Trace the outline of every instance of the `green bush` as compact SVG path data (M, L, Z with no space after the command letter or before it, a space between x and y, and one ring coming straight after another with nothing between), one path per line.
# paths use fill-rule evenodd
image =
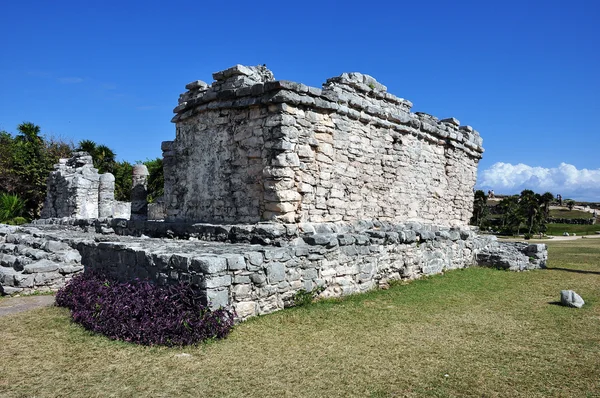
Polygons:
M25 201L16 195L6 193L2 193L0 196L0 223L9 223L17 218L22 219L26 221L22 216L25 210Z
M292 306L304 306L309 304L313 302L316 297L322 292L324 291L324 287L318 287L310 291L304 289L300 289L293 297L292 302Z
M7 221L6 223L10 225L20 225L25 224L29 221L26 218L22 217L16 217L12 219Z

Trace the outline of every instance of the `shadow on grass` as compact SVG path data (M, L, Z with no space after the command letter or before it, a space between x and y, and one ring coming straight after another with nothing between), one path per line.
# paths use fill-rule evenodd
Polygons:
M553 305L559 306L563 306L563 304L559 301L550 301L552 302L548 302L548 304Z
M546 269L551 271L554 270L561 271L578 273L589 274L595 274L600 275L600 271L590 271L573 269L563 268L551 267L553 268L548 268Z

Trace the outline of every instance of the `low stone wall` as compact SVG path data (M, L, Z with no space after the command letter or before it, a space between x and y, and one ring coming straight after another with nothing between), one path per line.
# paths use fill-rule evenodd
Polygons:
M0 290L2 294L31 293L35 292L54 291L60 288L75 274L82 271L81 256L78 251L67 244L43 235L36 234L34 230L9 226L0 224Z
M71 225L65 220L54 220L57 224L50 224L46 219L46 225L39 225L39 229L21 228L5 236L9 240L20 233L31 234L39 239L53 240L77 249L87 270L102 271L120 279L148 278L162 284L188 282L197 286L213 307L229 306L235 309L239 319L272 312L293 304L293 298L298 292L322 288L321 297L334 297L367 291L395 279L413 279L479 264L515 270L543 268L547 257L545 246L498 242L494 236L479 236L469 228L451 228L417 223L395 224L366 221L347 223L284 225L270 224L220 226L203 224L138 223L141 229L136 233L145 232L144 226L155 226L155 230L181 239L118 235L107 231L134 232L135 222L124 220L72 220Z

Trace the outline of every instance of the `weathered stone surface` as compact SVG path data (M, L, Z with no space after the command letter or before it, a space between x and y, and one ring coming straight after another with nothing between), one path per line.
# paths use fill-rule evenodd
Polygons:
M66 217L84 219L94 219L100 217L129 217L129 203L114 201L114 177L111 173L101 174L93 166L92 156L85 152L74 152L70 159L60 159L58 164L54 165L54 171L50 173L47 182L47 194L41 214L41 218L61 218Z
M229 306L229 295L227 290L207 290L207 300L210 304L212 308L218 308L225 307Z
M507 244L477 235L466 225L471 215L476 168L483 150L480 134L453 118L441 120L423 113L411 113L412 102L387 94L387 88L368 75L349 73L327 80L322 90L287 81L276 81L267 68L238 65L215 74L211 85L198 81L188 84L175 109L176 139L162 143L165 184L163 202L164 222L147 221L146 185L147 169L142 165L134 167L131 219L114 219L118 205L110 194L112 180L109 175L99 176L84 153L58 164L51 198L56 199L72 185L80 191L70 193L76 203L96 203L96 215L82 218L48 218L35 223L39 228L0 228L0 285L27 290L56 289L82 268L103 271L118 279L149 278L160 284L190 282L213 308L232 306L242 318L283 309L301 289L323 288L322 297L334 297L366 291L394 279L411 279L477 264L516 270L543 268L548 254L545 245ZM60 187L60 176L72 176L73 183ZM77 199L82 191L90 197Z
M147 167L142 164L136 164L133 168L133 179L131 193L131 220L146 220L148 216L147 187L147 180L149 173Z
M560 294L561 298L560 300L562 305L577 308L581 308L585 303L581 296L571 290L562 290Z
M191 259L191 269L197 272L201 272L207 274L214 274L223 271L227 269L227 259L220 257L199 257Z
M282 281L285 279L285 265L281 263L275 262L269 264L266 269L267 271L267 277L270 283L274 283Z
M490 237L483 237L479 239L483 247L476 253L476 260L478 265L506 269L514 271L519 271L535 269L546 268L547 254L547 249L545 244L530 244L519 242L498 242L493 235Z
M5 295L11 295L19 293L23 291L23 289L9 286L1 286L0 284L0 294Z
M482 152L481 139L476 131L459 126L459 120L452 118L440 120L427 114L410 112L411 102L386 93L386 88L370 76L357 73L347 73L327 80L322 91L289 81L273 81L271 72L262 67L247 67L239 65L214 74L215 82L208 86L192 84L175 109L176 139L163 145L166 214L168 220L198 221L220 223L254 223L262 221L291 222L327 222L376 219L394 222L411 220L449 226L465 226L471 215L477 164ZM456 239L456 233L444 231L446 239Z
M59 264L49 260L41 260L36 262L29 264L24 267L23 272L27 274L35 273L48 272L52 272L58 270Z

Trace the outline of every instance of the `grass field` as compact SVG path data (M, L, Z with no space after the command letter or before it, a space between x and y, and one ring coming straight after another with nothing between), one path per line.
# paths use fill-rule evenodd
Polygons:
M559 218L570 218L568 219L577 218L582 218L586 219L594 217L592 213L586 212L579 210L570 210L567 208L560 209L550 209L550 217Z
M578 235L595 235L596 231L600 231L600 224L586 225L553 223L546 224L547 230L545 234L553 236L562 236L564 232L568 232L571 236L574 232Z
M336 301L326 301L257 318L237 326L228 339L199 346L180 349L139 347L92 335L70 322L67 310L48 308L0 318L0 397L341 397L457 396L488 397L592 397L600 393L600 240L582 239L575 241L551 242L549 269L519 273L478 268L462 270ZM587 301L581 310L556 305L561 289L574 289Z

